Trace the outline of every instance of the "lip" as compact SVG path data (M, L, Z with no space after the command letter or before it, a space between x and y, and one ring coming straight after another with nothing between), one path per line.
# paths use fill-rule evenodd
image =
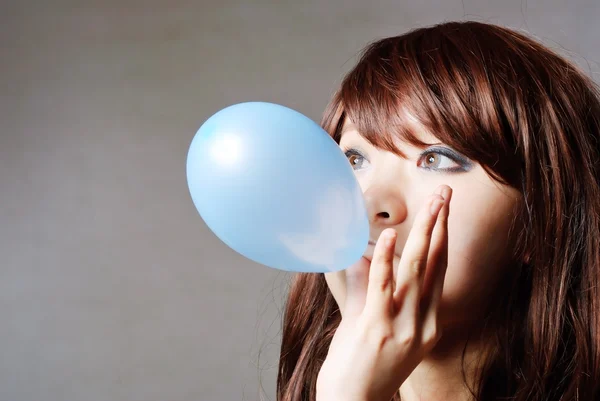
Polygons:
M372 262L372 258L376 244L376 242L372 240L369 240L368 243L367 249L364 254L363 257L368 260ZM401 255L396 252L394 252L394 258L400 259Z

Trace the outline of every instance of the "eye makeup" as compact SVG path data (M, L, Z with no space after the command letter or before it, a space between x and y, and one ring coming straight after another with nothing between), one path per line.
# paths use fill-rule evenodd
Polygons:
M470 160L447 147L434 146L422 151L419 157L418 162L422 162L427 156L433 154L440 155L446 157L454 162L457 166L455 167L438 169L434 168L426 167L421 167L427 170L435 171L452 173L459 172L465 172L469 171L473 168L473 164Z
M441 146L433 146L422 151L417 158L417 163L421 169L429 171L443 173L457 173L470 171L473 167L474 163L465 157L449 148ZM363 168L362 164L369 161L368 160L362 151L356 148L351 147L343 151L351 164L353 169L358 170ZM455 166L443 168L439 168L422 165L429 155L436 155L450 160Z

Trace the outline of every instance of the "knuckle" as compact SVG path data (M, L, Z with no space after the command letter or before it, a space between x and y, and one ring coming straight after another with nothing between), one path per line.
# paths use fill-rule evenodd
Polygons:
M385 254L381 254L380 252L380 254L376 256L375 262L379 265L383 265L384 266L393 262L393 256L392 256Z
M444 227L447 224L448 220L448 218L442 213L441 212L438 218L438 223L441 223Z
M405 347L412 347L415 343L416 338L414 330L410 328L406 328L402 330L401 330L396 337L396 341L400 346Z
M422 339L422 343L424 347L429 348L433 347L437 343L441 336L441 333L436 323L435 323L428 326L423 332Z
M428 347L433 345L437 342L438 336L436 332L432 330L426 332L423 336L422 343L425 347Z
M381 277L373 283L376 287L376 289L383 292L383 291L387 291L391 286L393 282L392 278L388 277Z
M427 241L429 241L433 235L433 230L434 226L433 225L428 223L429 224L425 224L422 228L422 234L423 238Z
M366 343L373 347L377 350L381 350L394 338L394 334L393 330L389 325L383 324L373 324L366 329L364 333Z
M448 220L448 216L447 213L440 212L437 218L439 223L446 224Z
M424 264L422 259L418 258L420 259L415 259L410 262L410 264L409 268L411 273L415 275L420 275L420 272L421 274L423 264Z
M431 235L431 230L433 227L436 221L432 221L430 213L426 213L429 211L423 214L422 219L418 224L419 224L419 229L422 234L426 237L430 235Z

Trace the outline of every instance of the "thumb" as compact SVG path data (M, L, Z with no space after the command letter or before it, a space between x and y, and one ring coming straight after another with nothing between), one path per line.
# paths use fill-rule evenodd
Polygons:
M344 302L344 306L342 314L342 318L357 318L362 312L365 305L368 286L369 272L371 262L362 256L359 260L346 269L346 293Z

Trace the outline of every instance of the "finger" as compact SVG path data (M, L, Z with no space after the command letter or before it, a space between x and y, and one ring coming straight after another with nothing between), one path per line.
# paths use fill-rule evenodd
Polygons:
M341 308L342 316L345 319L358 317L363 312L366 300L369 272L370 261L363 257L361 257L358 261L345 270L346 287L346 291L343 308Z
M446 185L440 188L440 195L445 199L445 203L438 215L432 235L431 243L425 273L422 294L422 300L426 308L437 290L443 283L443 279L447 265L448 243L448 217L450 204L452 196L452 189Z
M439 212L444 203L443 199L440 195L436 194L430 197L418 214L409 234L398 268L396 282L396 289L394 295L394 299L397 303L401 301L403 294L411 283L416 283L420 292L430 246L432 232Z
M424 335L431 337L430 333L435 333L437 330L437 317L439 306L443 291L443 287L448 263L448 224L449 208L452 195L452 188L446 187L442 194L446 201L438 216L433 235L430 256L426 274L427 286L424 290L422 298L424 315Z
M376 315L391 312L393 288L394 284L393 275L393 260L397 234L394 229L388 228L381 233L375 247L370 269L366 304L364 309Z

